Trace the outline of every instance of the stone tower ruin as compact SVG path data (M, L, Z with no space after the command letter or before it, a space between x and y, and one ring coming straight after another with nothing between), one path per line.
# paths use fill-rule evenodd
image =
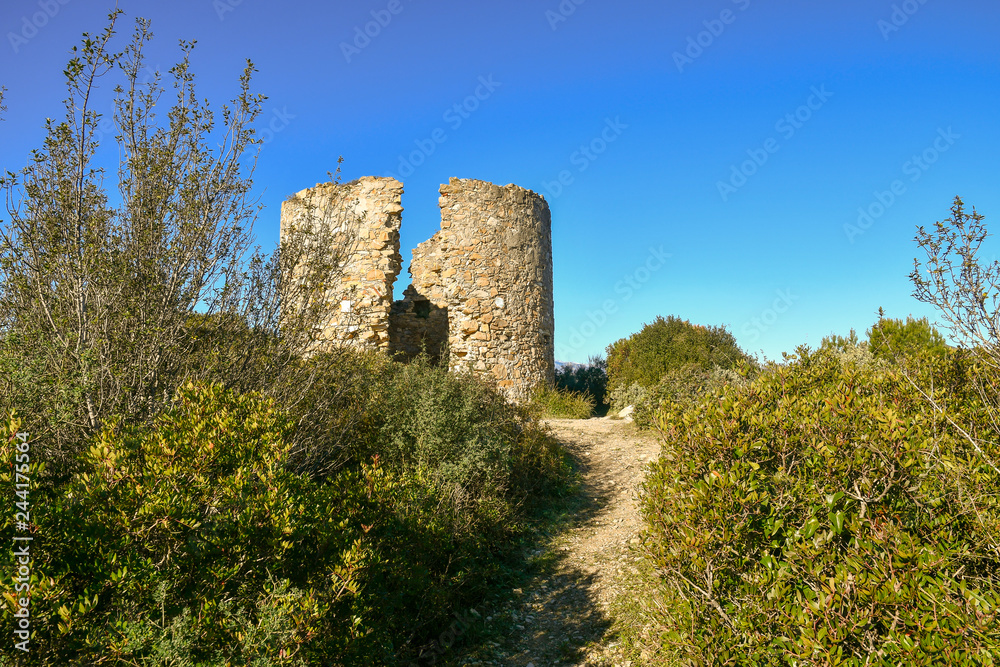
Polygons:
M325 328L323 338L331 345L353 345L382 350L404 361L423 351L455 371L467 370L491 379L512 402L525 401L535 386L554 382L554 322L550 210L543 196L514 185L498 186L484 181L454 178L440 188L441 230L415 248L409 271L412 279L401 300L392 302L392 287L401 268L399 248L403 185L392 178L366 177L348 184L322 184L299 193L283 204L281 216L282 232L303 219L321 223L333 232L333 239L343 251L341 279L327 291L338 312Z

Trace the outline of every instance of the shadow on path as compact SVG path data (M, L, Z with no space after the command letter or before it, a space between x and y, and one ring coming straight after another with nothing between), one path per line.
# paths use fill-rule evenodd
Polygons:
M460 646L436 663L443 665L501 665L513 667L563 665L603 665L612 663L589 658L595 646L607 646L616 640L608 612L610 568L627 556L628 538L635 534L634 526L623 517L634 513L632 497L642 477L642 457L651 455L654 445L622 438L622 422L595 419L569 423L562 420L551 422L555 435L576 463L580 484L578 492L550 510L560 518L547 536L537 541L532 552L525 554L530 578L521 589L517 589L497 608L484 611L478 620L483 632L471 631L467 640L477 644Z

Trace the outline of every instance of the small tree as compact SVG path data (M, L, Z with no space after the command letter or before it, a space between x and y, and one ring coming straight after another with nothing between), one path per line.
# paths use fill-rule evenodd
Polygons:
M19 173L7 173L0 183L6 190L9 222L0 221L0 369L5 370L0 409L19 408L52 457L64 455L112 414L139 421L155 414L184 379L211 377L243 389L308 391L316 368L292 382L279 382L289 369L300 369L300 354L312 345L331 309L324 292L341 265L341 257L322 225L300 225L270 257L253 248L252 227L260 208L254 197L252 177L260 142L254 127L265 97L250 90L254 66L247 60L235 99L221 108L221 127L207 102L197 97L189 59L195 42L180 42L182 60L169 71L174 100L165 113L159 113L165 89L159 73L147 79L143 49L151 38L148 21L138 20L132 39L121 51L111 50L120 11L114 11L101 34L85 34L64 72L68 91L64 121L47 120L45 145ZM112 197L105 187L106 170L97 161L100 115L94 110L99 84L117 70L121 80L114 90L118 192ZM215 355L211 366L196 352L207 340L226 340L228 353Z
M657 317L652 323L645 325L641 331L608 346L607 364L608 390L631 386L635 382L647 389L653 387L667 371L690 364L706 369L715 367L732 368L747 357L738 346L734 337L724 326L707 326L695 325L676 316Z
M961 347L967 349L978 363L968 375L979 394L988 415L984 422L993 424L994 435L1000 432L1000 404L998 400L1000 361L1000 262L981 262L979 253L988 234L984 219L975 208L968 214L961 198L955 197L951 210L951 218L936 222L932 232L919 225L915 240L926 255L926 260L914 259L914 268L909 277L914 286L913 297L937 309L953 339ZM996 471L1000 472L994 457L992 443L976 436L974 428L962 429L950 415L949 420L975 447L980 456ZM936 403L931 394L924 389L923 393L934 409L947 414L947 406Z
M909 358L926 354L937 356L944 354L949 348L944 338L930 323L926 317L918 319L908 316L906 320L880 317L879 321L868 331L869 349L876 358L900 359Z
M980 261L978 254L988 234L984 219L974 208L967 214L961 197L956 197L952 205L950 218L935 223L933 231L927 231L920 225L915 239L919 247L926 252L926 261L915 259L910 278L914 286L914 298L936 307L955 341L963 346L980 350L983 360L995 368L1000 367L1000 262L985 264Z

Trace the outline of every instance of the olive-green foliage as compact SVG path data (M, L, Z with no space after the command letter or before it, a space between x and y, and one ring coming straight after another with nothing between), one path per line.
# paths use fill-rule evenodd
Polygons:
M543 418L566 419L585 419L591 417L595 408L595 401L592 395L588 393L579 393L558 386L554 388L542 387L536 390L531 399Z
M637 427L645 429L655 426L655 416L666 403L675 403L685 406L690 406L729 383L745 382L745 376L732 369L713 368L705 369L693 364L669 370L655 386L651 388L639 402L635 404L634 421Z
M613 416L620 412L627 407L640 405L648 397L648 391L639 382L634 382L629 385L621 385L614 388L609 392L609 397L610 409Z
M408 364L392 364L389 379L382 399L386 413L379 435L381 442L379 450L388 464L427 477L443 488L460 489L462 494L475 496L500 493L509 488L517 471L512 467L520 441L535 429L527 409L513 406L493 387L480 378L470 374L455 374L433 364L424 356Z
M786 365L770 365L752 382L729 384L719 394L692 406L669 403L657 417L665 435L664 454L645 483L642 509L647 525L645 554L662 578L661 607L650 635L661 639L658 646L648 648L683 664L798 665L992 665L1000 651L1000 498L996 495L1000 476L919 394L897 368L861 352L799 349ZM964 355L950 354L927 367L917 382L934 386L935 398L978 437L989 427L976 421L982 407L968 389ZM984 453L991 461L1000 458L995 440Z
M374 351L355 351L345 348L316 354L287 368L265 392L289 411L298 425L291 437L294 446L291 462L295 469L323 477L333 474L347 464L370 460L374 455L385 454L380 430L387 416L385 403L394 388L389 384L395 364Z
M350 461L363 461L378 453L381 440L377 433L385 416L382 397L392 390L387 383L394 367L385 356L375 352L342 347L311 354L304 358L293 354L267 334L247 326L246 322L229 314L196 315L187 319L186 334L192 343L185 376L199 382L219 383L241 392L260 392L288 409L297 426L291 435L292 448L291 463L295 469L316 476L329 475Z
M491 386L475 376L450 373L421 356L407 365L362 356L369 364L349 407L364 417L352 421L342 437L315 440L314 460L325 460L324 446L350 455L349 461L362 461L375 454L395 484L368 535L377 558L366 572L367 589L358 599L359 617L365 620L369 664L395 664L449 626L454 610L478 605L505 580L526 526L527 511L543 503L548 494L560 492L570 473L560 449L529 416L528 410L510 404Z
M837 334L832 334L823 338L820 344L820 349L841 353L848 352L867 351L868 343L860 340L856 331L852 328L847 336L841 336Z
M869 348L875 358L894 359L898 360L926 354L935 355L945 355L949 348L943 336L931 325L926 317L919 319L908 316L906 320L887 318L880 318L868 332L868 342Z
M392 364L392 372L370 379L369 422L354 422L353 432L367 444L384 439L383 454L364 463L361 449L335 471L321 476L300 473L292 449L297 420L269 399L205 384L182 387L171 407L148 425L109 425L91 442L77 473L68 483L39 485L32 497L37 536L32 612L37 631L31 649L41 664L70 664L81 658L136 664L406 664L422 644L448 627L453 610L477 605L505 579L524 529L528 506L559 490L568 473L560 450L522 410L510 405L483 383L419 363L411 367ZM11 591L13 567L7 550L0 586ZM1 520L5 537L14 531L11 512ZM12 461L12 446L4 436L2 461ZM13 621L9 599L4 611L5 625ZM0 483L14 483L6 465ZM391 392L408 390L401 401Z
M605 404L607 385L606 360L600 357L591 357L586 365L582 365L557 369L555 375L555 383L556 387L572 392L588 395L593 398L595 406L599 408Z
M422 358L408 365L395 364L384 398L385 419L379 431L383 467L405 482L386 511L394 519L390 529L373 529L382 564L371 572L372 581L379 582L378 593L365 598L385 648L372 664L392 664L449 627L453 611L479 605L499 587L509 584L510 568L518 554L530 508L544 505L549 494L560 493L570 471L559 447L529 416L527 409L511 405L494 389L475 376L452 374Z
M137 423L152 418L185 382L219 375L229 388L268 392L314 344L335 305L322 296L342 272L345 244L332 243L332 229L318 221L287 230L272 254L255 247L252 228L259 211L253 193L254 156L261 143L256 127L266 98L252 91L253 65L249 61L238 80L238 95L217 113L198 92L191 64L192 42L181 42L179 63L148 78L144 51L152 37L148 21L137 20L133 37L120 46L116 28L122 12L113 10L103 31L85 34L63 72L67 85L64 118L45 121L46 137L23 169L0 169L0 188L6 192L6 216L0 215L0 371L0 414L16 409L36 436L54 475L71 475L81 446L111 417ZM112 107L115 132L97 130L102 121L96 109ZM293 386L308 391L308 379L299 374ZM108 165L103 154L119 157Z
M640 331L609 346L607 358L608 386L611 390L637 383L648 389L654 386L668 370L691 364L704 368L731 368L746 357L731 334L724 327L694 325L673 315L666 318L658 317Z
M179 390L173 405L148 427L108 425L93 441L73 479L63 487L35 486L30 494L35 531L31 612L35 630L30 651L39 664L70 664L84 656L94 664L103 661L125 664L222 664L307 665L309 655L343 652L357 637L351 618L351 596L359 591L361 575L370 554L363 525L373 523L390 486L377 466L342 474L334 483L320 484L287 469L291 423L270 401L251 395L239 395L216 386L188 386ZM0 586L11 591L13 569L5 565ZM12 446L4 436L3 461L12 461ZM14 527L8 512L3 518L3 533L8 536ZM10 488L12 474L4 465L1 483ZM3 615L10 620L10 599Z

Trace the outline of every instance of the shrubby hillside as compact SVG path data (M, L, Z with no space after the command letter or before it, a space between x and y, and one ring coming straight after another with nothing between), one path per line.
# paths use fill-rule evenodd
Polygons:
M958 347L953 347L925 320L880 318L863 341L855 334L827 337L817 351L802 347L785 359L713 386L694 373L681 383L687 391L657 405L651 415L663 438L663 454L645 482L642 509L646 524L643 548L649 585L641 595L636 618L624 630L630 650L645 661L668 664L963 665L994 664L1000 651L1000 495L1000 449L997 444L997 310L987 306L1000 291L1000 266L979 263L976 252L985 233L982 217L956 200L951 217L917 238L928 260L912 274L918 297L937 307Z
M765 664L794 661L812 664L862 664L868 656L878 656L882 664L982 664L1000 648L997 617L1000 594L996 548L1000 513L995 491L1000 475L987 461L1000 457L994 444L983 458L975 445L935 412L901 371L859 349L800 351L787 364L765 368L755 380L729 385L694 406L678 404L656 415L665 438L663 456L646 483L643 510L648 526L646 554L662 578L663 614L658 617L664 652L700 663ZM989 425L974 422L982 406L966 382L970 360L958 351L928 365L920 376L921 383L934 381L934 398L975 425L970 435L977 442L988 440Z
M10 202L0 240L0 485L28 484L23 519L8 511L0 519L4 539L31 534L30 652L16 664L242 665L394 665L439 656L441 637L454 642L454 614L482 604L515 576L537 510L566 489L570 473L561 450L526 409L510 405L489 385L420 360L407 365L343 348L320 352L316 337L330 314L324 288L337 276L343 259L322 226L296 228L272 254L254 247L253 158L261 142L255 128L264 98L250 89L255 67L247 62L236 98L217 113L197 94L187 42L167 84L142 78L150 26L139 20L131 40L119 45L116 11L104 32L86 35L67 67L66 117L48 122L46 142L27 167L2 179ZM106 190L105 166L95 162L101 136L93 92L114 81L118 194ZM4 635L11 639L20 611L13 551L6 548L0 562ZM3 651L0 665L15 665L11 652Z

